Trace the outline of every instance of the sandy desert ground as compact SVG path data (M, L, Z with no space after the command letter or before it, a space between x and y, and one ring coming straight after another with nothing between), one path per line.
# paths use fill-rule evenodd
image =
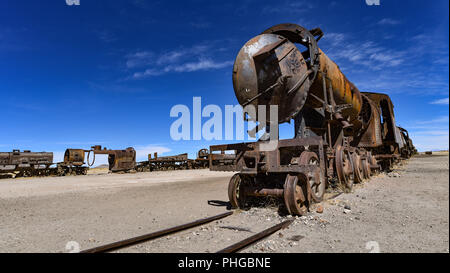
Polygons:
M97 169L86 176L9 179L0 180L0 252L68 252L76 241L82 250L103 244L151 232L227 211L227 185L232 173L211 172L207 170L196 170L127 174L109 174ZM449 161L448 152L431 156L419 155L406 162L391 173L378 175L367 182L356 186L353 192L322 202L324 213L317 213L314 206L307 216L295 217L291 226L248 248L244 252L442 252L449 252ZM236 211L233 216L169 236L117 251L122 252L214 252L284 220L293 218L278 214L277 207L265 208L254 208L247 211Z

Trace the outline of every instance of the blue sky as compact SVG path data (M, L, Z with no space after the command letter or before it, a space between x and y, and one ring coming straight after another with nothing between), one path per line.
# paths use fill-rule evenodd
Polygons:
M147 153L157 151L166 155L187 152L193 157L198 149L226 141L171 141L170 126L175 119L168 116L173 105L182 104L192 107L192 97L202 97L202 104L217 104L223 108L225 104L238 104L232 87L231 72L233 60L243 44L270 26L280 23L291 22L310 28L321 27L325 34L319 44L326 54L336 62L347 77L361 90L388 93L394 101L397 123L409 130L419 150L448 149L449 117L449 9L447 0L423 1L380 0L381 6L367 6L364 0L340 1L265 1L261 0L227 1L146 1L142 0L122 1L97 1L81 0L81 6L67 6L64 0L42 1L2 1L0 12L0 112L2 119L0 141L0 150L23 149L54 151L57 161L67 147L86 148L98 144L117 149L133 146L138 150L138 159L144 159ZM293 136L292 126L283 125L280 132L282 138Z

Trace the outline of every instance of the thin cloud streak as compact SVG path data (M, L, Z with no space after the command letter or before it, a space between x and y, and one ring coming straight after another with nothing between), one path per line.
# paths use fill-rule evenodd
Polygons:
M149 77L162 75L167 73L176 72L174 73L193 72L203 70L212 70L224 68L232 65L234 61L226 60L216 60L211 57L212 52L217 52L217 50L212 50L217 41L210 41L212 42L194 45L190 47L183 47L159 53L156 53L148 51L139 51L125 56L125 65L128 69L147 68L142 71L136 71L127 79L141 79Z
M137 72L133 74L133 78L139 79L152 76L156 76L171 72L192 72L201 70L216 69L224 68L233 64L233 61L218 62L208 59L203 59L196 62L192 62L186 63L179 65L172 65L166 66L160 69L148 69L143 72Z
M430 102L430 104L441 105L449 105L449 97L441 99L440 99Z
M401 23L400 21L389 18L384 18L377 22L378 25L387 26L399 25Z

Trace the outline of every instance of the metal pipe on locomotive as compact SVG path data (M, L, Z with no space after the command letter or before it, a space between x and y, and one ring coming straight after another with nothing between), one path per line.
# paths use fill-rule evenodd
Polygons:
M248 206L250 202L256 198L271 196L283 199L287 211L293 215L304 215L312 202L320 202L323 198L326 186L330 183L338 183L344 186L346 190L351 190L354 182L360 182L364 179L368 179L374 171L387 168L400 157L400 150L404 148L405 136L395 124L392 102L387 95L374 93L362 93L345 76L334 62L316 44L324 35L320 29L309 30L294 24L280 24L269 29L248 41L242 48L238 54L233 67L233 85L236 97L243 107L253 105L256 111L247 114L249 120L258 121L258 105L266 106L266 117L270 116L269 107L274 105L278 107L278 123L295 121L295 138L278 140L273 150L264 149L268 142L260 139L258 142L210 146L210 169L214 171L239 171L230 180L228 194L232 206L236 208ZM225 153L234 150L234 154Z

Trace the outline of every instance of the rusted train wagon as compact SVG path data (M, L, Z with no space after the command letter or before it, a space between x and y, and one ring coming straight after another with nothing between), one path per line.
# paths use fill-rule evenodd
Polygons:
M53 163L53 152L33 152L26 150L22 152L19 150L14 150L11 152L0 152L0 173L6 174L7 173L14 174L15 177L37 176L48 175L51 171L50 167Z
M209 164L209 149L202 149L197 152L197 159L189 159L187 153L176 155L159 157L157 153L154 153L153 158L151 154L148 155L148 160L146 161L139 162L136 167L136 170L140 172L151 171L177 170L195 169L208 168Z
M193 160L191 168L196 169L208 168L209 166L209 150L207 149L202 149L197 152L197 158L194 160Z
M187 169L188 165L188 154L186 153L172 156L168 156L158 157L158 154L155 152L152 158L152 154L148 154L148 160L137 163L136 170L139 172L148 172L157 171L170 170L183 169Z
M148 159L151 167L151 171L175 170L178 169L188 169L190 164L190 160L188 158L188 154L186 153L172 156L168 156L158 157L158 153L154 153L154 157L152 158L150 153Z
M210 146L210 169L216 171L235 171L240 172L231 178L228 191L229 198L233 207L245 207L262 197L278 197L283 201L288 212L293 215L304 215L312 202L320 202L323 198L326 187L331 184L340 185L350 192L353 184L367 179L376 171L389 168L403 153L406 157L412 154L412 141L405 147L405 130L396 126L392 102L386 94L360 92L354 84L349 81L334 62L316 44L324 35L320 29L309 30L294 24L282 24L270 28L247 42L240 51L235 61L233 69L233 85L236 97L242 106L253 106L256 111L247 113L246 120L258 121L258 105L266 106L266 122L270 122L270 106L278 106L278 123L295 121L295 138L288 139L224 145ZM269 133L269 125L265 129Z

